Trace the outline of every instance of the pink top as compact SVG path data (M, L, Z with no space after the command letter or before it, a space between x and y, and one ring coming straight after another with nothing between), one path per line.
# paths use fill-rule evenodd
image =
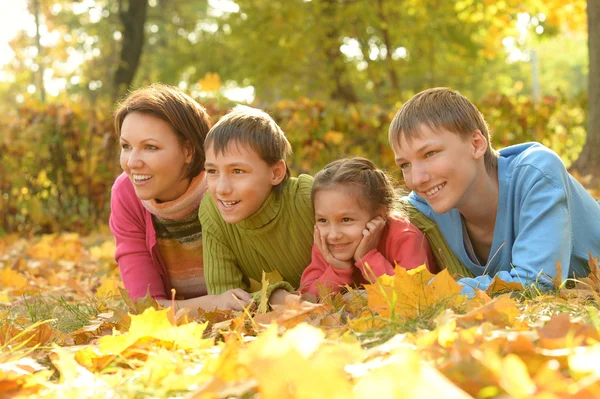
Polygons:
M124 285L129 292L130 297L136 299L145 296L149 288L151 296L157 299L167 299L166 293L171 291L171 287L165 263L160 256L157 244L156 233L152 220L152 215L142 204L141 200L137 197L133 185L126 174L122 173L116 180L112 188L111 203L110 228L116 240L116 249L115 258L118 263Z
M327 286L335 292L340 291L345 285L349 285L370 283L374 281L373 274L377 277L385 274L394 275L395 262L406 269L412 269L424 264L433 273L437 272L437 266L428 242L423 233L406 219L394 217L388 219L377 248L370 251L362 258L362 262L355 262L356 269L339 269L329 266L315 244L312 249L312 262L304 271L301 279L300 290L304 293L311 293L318 296L317 283ZM367 263L371 270L365 268L363 263Z

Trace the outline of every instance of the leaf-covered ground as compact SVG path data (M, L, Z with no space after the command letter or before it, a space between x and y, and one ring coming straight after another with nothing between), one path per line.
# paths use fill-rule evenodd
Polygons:
M555 292L544 294L498 281L491 289L470 300L457 294L461 290L446 272L438 274L431 284L427 270L408 272L398 268L395 276L380 278L377 283L343 295L330 295L320 304L292 301L269 312L202 312L196 317L162 308L149 298L134 302L118 289L120 279L113 259L114 247L111 235L106 232L87 237L68 234L28 238L0 237L0 398L20 397L101 398L183 397L188 398L387 398L472 398L591 398L600 397L600 319L598 313L600 283L596 260L590 262L592 274L568 289L558 282Z

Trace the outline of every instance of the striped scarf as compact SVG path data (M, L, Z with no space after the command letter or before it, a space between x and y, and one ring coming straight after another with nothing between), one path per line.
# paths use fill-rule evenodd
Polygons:
M192 179L186 192L178 198L172 201L162 202L158 202L154 199L141 201L143 205L150 213L163 219L174 220L178 220L190 215L190 214L198 209L203 196L206 191L207 187L205 176L205 171L204 171Z

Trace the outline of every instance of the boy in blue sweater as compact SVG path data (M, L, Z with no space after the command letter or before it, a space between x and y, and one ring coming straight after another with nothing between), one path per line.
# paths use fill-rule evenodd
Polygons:
M591 196L568 172L557 154L539 143L526 143L508 147L496 152L491 146L488 128L483 116L467 98L447 88L436 88L422 91L405 103L395 116L389 129L389 140L407 186L412 191L407 200L425 216L436 223L452 251L474 277L463 278L458 281L463 287L463 293L472 294L476 288L486 290L495 275L508 282L519 282L525 285L536 284L542 289L552 288L558 261L562 269L561 279L588 275L588 251L595 257L600 253L600 206Z

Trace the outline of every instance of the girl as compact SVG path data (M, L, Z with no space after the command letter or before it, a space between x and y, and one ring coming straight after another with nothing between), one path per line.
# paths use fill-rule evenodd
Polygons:
M347 284L358 284L372 282L378 277L384 274L393 275L395 263L409 270L425 264L431 272L436 271L436 265L428 243L421 231L398 213L393 212L396 200L394 188L389 177L366 158L355 157L335 161L329 164L315 176L311 195L315 212L314 244L312 251L312 263L303 273L301 281L301 292L318 295L317 282L338 292Z
M112 189L110 227L115 237L117 249L115 255L125 287L133 299L144 297L148 291L162 306L171 306L171 288L176 290L175 308L208 309L241 309L250 302L250 295L240 289L229 290L219 295L208 295L204 278L202 244L202 229L197 216L200 202L206 190L204 166L205 156L203 148L205 137L210 127L210 119L204 108L177 88L164 85L154 85L133 92L118 106L115 116L115 130L120 142L120 164L124 172L116 180Z

